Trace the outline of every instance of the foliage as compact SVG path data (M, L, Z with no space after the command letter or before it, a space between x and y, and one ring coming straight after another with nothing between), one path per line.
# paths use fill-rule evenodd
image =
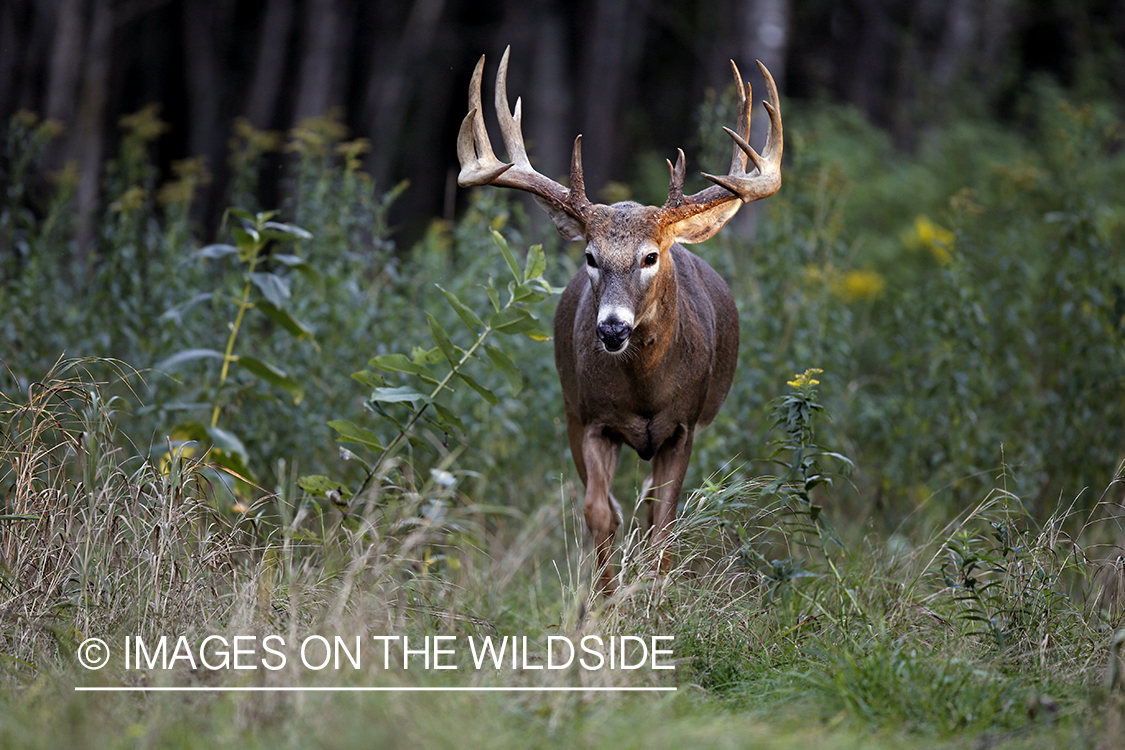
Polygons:
M291 278L281 270L298 271L315 279L316 271L296 254L279 252L284 242L312 239L312 235L298 227L272 220L275 212L264 212L253 215L234 208L230 214L243 224L232 231L236 244L210 244L197 252L198 258L214 261L235 257L242 270L243 278L241 293L229 297L220 289L202 293L172 313L181 316L183 309L211 298L230 299L234 304L233 318L227 324L229 331L224 351L199 347L180 351L157 363L153 368L158 372L168 372L200 359L221 361L221 368L215 383L202 389L212 391L209 422L190 421L178 423L170 432L168 444L159 450L159 455L204 449L201 456L222 469L214 475L218 485L228 489L231 501L223 504L247 508L249 486L253 476L247 465L248 453L237 433L220 426L220 418L230 397L232 364L252 378L287 392L294 404L299 404L305 396L304 385L276 364L243 353L235 354L235 346L247 312L256 311L271 321L281 330L298 340L308 340L315 345L313 330L287 310L291 295ZM240 386L243 391L252 389L251 383Z
M70 660L80 634L360 629L399 634L611 632L675 634L680 692L654 734L697 736L686 715L819 727L831 738L876 727L914 745L961 733L1031 736L1044 745L1091 744L1114 721L1115 693L1093 690L1121 623L1119 468L1125 412L1122 269L1116 259L1125 221L1113 192L1125 176L1116 125L1104 107L1076 107L1042 86L1017 131L966 117L928 135L915 155L895 154L884 136L847 111L788 106L786 185L758 215L754 247L732 229L700 251L732 284L744 333L737 378L719 418L696 437L689 496L677 525L678 568L663 582L650 578L640 531L623 544L625 585L610 607L590 598L556 373L544 343L553 289L578 268L563 250L533 246L520 205L484 189L456 223L434 222L417 246L403 251L391 243L385 210L403 187L381 192L363 171L365 142L348 138L334 115L305 123L287 141L240 126L232 160L240 176L231 245L206 244L192 218L193 195L208 177L202 162L183 163L162 187L148 154L162 125L155 109L124 119L121 149L106 167L108 203L86 226L72 220L74 177L36 178L52 129L27 115L9 124L0 254L3 553L0 679L9 685L62 684L63 700L4 698L3 742L33 744L31 727L97 726L67 688L90 677ZM223 697L200 701L198 718L181 724L128 699L108 705L109 724L133 726L169 744L237 717L237 740L275 725L292 745L307 721L336 725L373 704L394 719L409 703L303 703ZM485 738L519 745L531 720L551 745L585 741L591 729L654 713L652 702L529 699L494 705L498 719L481 730L479 707L452 709ZM257 210L258 170L284 159L294 184L277 214ZM353 683L410 684L416 674L366 672ZM635 497L644 470L620 472L618 497ZM421 720L402 736L432 740Z
M421 447L426 444L413 433L420 420L443 436L436 444L447 445L450 431L465 432L464 422L447 404L443 392L453 392L453 383L469 387L493 407L499 404L498 396L467 372L467 365L485 355L493 368L505 375L513 397L523 388L523 377L518 366L505 351L489 341L493 334L515 335L524 334L536 341L548 340L543 324L530 309L529 304L543 301L555 292L543 277L546 261L541 246L532 246L522 270L504 238L493 230L493 238L512 277L507 286L507 299L502 301L500 292L491 276L485 291L493 310L482 317L451 291L438 286L449 306L473 340L465 347L457 346L440 321L430 311L425 313L434 347L429 349L415 347L411 355L396 353L378 355L368 363L378 370L416 381L419 385L389 386L385 376L372 370L361 370L351 377L372 390L364 406L394 431L389 441L349 420L334 420L328 423L339 435L338 440L375 453L374 460L365 461L349 450L348 456L362 461L366 474L361 484L349 497L363 497L373 482L382 483L397 451L406 443ZM303 479L302 487L326 486L322 477ZM416 457L407 464L416 472L421 461ZM444 375L434 369L435 364L450 368Z

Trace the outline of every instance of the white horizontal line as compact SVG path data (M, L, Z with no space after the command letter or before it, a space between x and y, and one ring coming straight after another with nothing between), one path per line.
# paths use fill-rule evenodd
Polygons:
M347 687L238 686L168 686L136 687L77 686L73 689L77 692L660 692L677 691L678 687L526 687L522 686L508 687L445 687L437 686L373 687L369 686Z

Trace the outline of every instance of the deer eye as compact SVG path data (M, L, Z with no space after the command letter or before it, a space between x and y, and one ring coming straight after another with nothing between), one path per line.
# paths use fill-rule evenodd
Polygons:
M587 252L585 255L586 262L589 267L594 268L598 268L597 262L592 253Z
M657 262L659 257L658 253L653 252L645 256L641 264L645 267L654 266Z

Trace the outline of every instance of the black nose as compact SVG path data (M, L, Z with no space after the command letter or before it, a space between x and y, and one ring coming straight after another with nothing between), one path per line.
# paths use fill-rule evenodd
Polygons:
M606 350L610 352L615 352L621 349L633 331L631 326L619 320L612 318L597 324L596 332Z

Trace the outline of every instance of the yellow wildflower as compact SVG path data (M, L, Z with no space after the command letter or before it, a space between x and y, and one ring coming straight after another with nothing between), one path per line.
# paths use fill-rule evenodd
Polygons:
M158 202L163 205L180 204L190 204L194 197L196 189L209 183L212 177L206 167L206 156L198 156L173 162L172 169L177 179L166 183L161 187L157 197Z
M317 155L327 155L328 146L341 141L348 136L348 128L340 121L343 116L343 110L336 106L322 116L306 118L300 121L296 127L290 131L291 141L286 147L286 151L301 153L307 152Z
M169 125L159 118L160 105L154 103L146 106L137 112L120 117L118 122L122 129L128 131L130 135L138 138L143 142L152 142L169 130Z
M788 386L799 389L817 385L821 382L812 376L825 372L819 368L810 368L800 374L796 375L794 380L787 381Z
M32 129L39 121L39 115L35 112L30 110L22 109L17 111L13 117L13 121L19 126L25 129Z
M882 293L886 284L884 277L878 272L874 270L850 270L831 282L832 292L838 297L848 302L863 300L872 300L878 298Z
M949 204L951 209L956 213L968 216L979 216L984 212L984 208L976 201L976 191L966 186L950 197Z
M122 193L109 207L111 211L119 213L127 213L141 208L147 196L147 191L143 188L139 186L132 186Z
M939 264L944 265L952 261L952 250L955 244L955 235L951 231L936 224L925 215L919 215L915 220L912 232L905 232L902 238L903 244L909 249L918 249L928 251Z
M72 190L77 186L80 177L77 162L73 160L68 160L61 169L51 172L48 176L52 183L62 190Z
M358 138L350 141L339 143L335 149L336 153L344 157L346 170L349 171L357 171L362 165L362 155L371 151L371 144L368 138Z
M276 151L281 147L282 135L276 131L263 131L255 129L246 117L237 117L233 124L234 135L231 139L231 150L237 150L240 146L239 140L246 145L247 150L262 153Z

